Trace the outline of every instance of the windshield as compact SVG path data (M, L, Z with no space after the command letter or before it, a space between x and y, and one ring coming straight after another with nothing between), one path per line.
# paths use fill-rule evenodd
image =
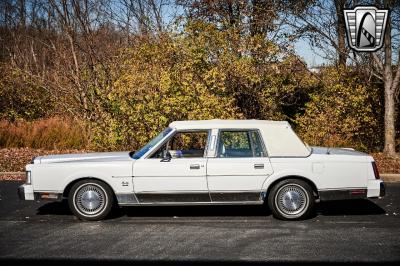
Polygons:
M143 147L139 150L135 152L132 156L133 159L138 159L141 157L148 151L152 148L167 135L172 131L172 128L168 127L162 132L154 138Z

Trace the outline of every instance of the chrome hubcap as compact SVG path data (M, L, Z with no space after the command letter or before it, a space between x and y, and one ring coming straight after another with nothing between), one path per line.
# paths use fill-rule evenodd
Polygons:
M308 197L307 193L304 188L296 184L289 184L280 188L276 195L275 201L279 211L285 216L288 217L300 216L305 210L308 204Z
M101 212L104 208L106 204L106 195L105 191L101 187L96 184L85 184L77 189L74 197L75 205L79 211L84 215L95 215Z

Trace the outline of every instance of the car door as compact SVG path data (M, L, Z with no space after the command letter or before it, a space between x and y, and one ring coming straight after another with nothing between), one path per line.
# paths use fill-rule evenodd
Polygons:
M133 181L135 194L139 202L144 204L149 203L197 203L210 202L206 177L206 166L207 160L205 153L209 133L208 130L193 130L177 132L173 135L156 151L147 158L140 159L135 162L133 166Z
M207 177L209 190L212 202L261 202L261 188L266 178L274 172L268 157L259 131L251 129L236 129L234 130L220 130L217 143L217 152L214 158L209 158L207 165Z

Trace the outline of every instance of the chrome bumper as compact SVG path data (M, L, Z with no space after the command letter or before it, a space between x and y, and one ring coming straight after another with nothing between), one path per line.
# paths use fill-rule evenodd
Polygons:
M18 195L21 201L22 200L34 200L34 196L33 187L32 185L24 184L18 187Z
M381 197L385 196L386 192L385 186L384 182L381 182L380 185L380 192L379 197Z

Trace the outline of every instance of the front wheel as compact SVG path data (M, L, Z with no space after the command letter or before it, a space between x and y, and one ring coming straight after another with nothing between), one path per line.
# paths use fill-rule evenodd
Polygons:
M313 210L315 201L312 188L305 182L301 180L295 179L288 179L280 182L273 187L270 192L268 196L268 204L274 216L279 219L286 220L300 220L309 217Z
M103 182L97 180L85 179L87 180L82 180L73 185L69 194L68 200L70 209L79 219L91 221L95 221L100 220L106 217L110 212L112 208L114 199L112 189L111 191L110 187Z

